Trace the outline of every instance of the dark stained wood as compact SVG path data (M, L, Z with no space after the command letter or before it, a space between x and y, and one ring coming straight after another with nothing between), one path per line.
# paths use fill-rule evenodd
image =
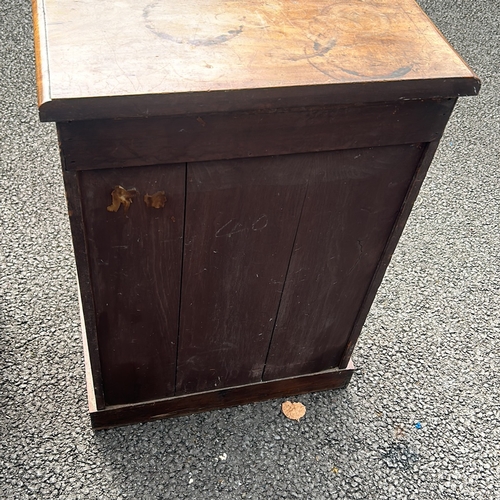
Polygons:
M79 183L82 200L90 273L94 297L95 313L105 400L107 405L138 402L170 396L174 394L184 217L185 165L168 165L135 169L97 170L80 173ZM120 185L130 193L135 193L128 209L122 204L113 212L111 193ZM145 203L144 196L154 194L164 190L167 199L164 208L155 208Z
M92 286L89 268L86 236L83 221L80 190L77 172L70 172L63 170L63 176L69 217L78 276L78 280L80 303L84 313L82 318L83 328L83 336L86 344L85 348L88 354L89 364L85 368L91 368L91 373L87 373L87 379L91 384L92 396L98 409L105 408L105 403L102 382L101 366L100 362Z
M315 155L294 155L286 157L273 157L220 162L197 163L188 166L185 247L177 377L177 395L257 382L261 379L285 275L292 249L306 190L308 172L315 160Z
M369 148L330 153L316 154L301 218L301 222L287 275L275 329L264 374L264 380L269 380L317 372L338 366L361 304L391 232L421 156L423 148L421 144L374 148Z
M283 397L287 397L312 392L343 388L348 384L354 371L354 366L350 362L347 368L342 370L332 370L314 374L291 378L253 384L165 399L142 404L118 406L112 406L100 411L90 412L92 427L96 430L165 418L202 412Z
M61 146L67 169L84 169L149 165L169 162L209 160L263 156L419 142L428 142L439 138L454 100L447 99L443 101L406 101L354 106L340 106L323 109L299 109L281 112L229 114L175 117L161 117L131 120L103 120L63 123L58 124Z
M435 141L426 145L425 153L422 156L409 190L403 203L390 237L385 248L366 294L360 308L352 330L345 344L345 348L339 363L338 367L346 367L350 360L350 358L378 289L382 281L384 275L411 211L434 155L438 147L439 141Z
M202 105L205 112L241 109L256 109L271 102L265 96L269 89L275 99L288 98L289 89L322 87L318 93L328 103L336 102L337 87L355 85L348 91L351 103L363 102L363 95L376 96L382 85L396 83L399 90L392 98L410 98L453 97L458 88L459 94L476 94L479 87L478 79L448 44L413 0L302 0L298 2L261 2L221 0L187 0L183 2L168 2L156 0L124 0L118 3L111 0L34 0L40 28L36 34L40 61L49 61L48 72L42 71L40 108L44 119L63 121L73 119L116 118L115 107L120 106L119 116L148 116L155 114L196 112ZM195 96L191 106L190 95Z
M320 107L358 103L369 103L408 100L440 99L461 96L477 95L481 84L477 77L469 78L444 78L428 80L417 80L321 85L309 87L287 87L173 94L159 94L97 97L92 99L78 98L43 102L39 110L40 120L60 122L78 120L100 119L147 118L156 116L197 115L233 112L264 111L295 108L299 104L304 107Z

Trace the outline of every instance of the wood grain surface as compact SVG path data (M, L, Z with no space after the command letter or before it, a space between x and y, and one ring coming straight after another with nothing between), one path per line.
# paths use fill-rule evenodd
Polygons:
M342 105L325 108L297 109L275 112L219 114L167 117L155 117L140 119L77 121L58 124L59 137L66 170L72 170L150 165L183 161L187 162L252 157L320 151L432 141L440 137L455 99L389 102L352 106Z
M87 373L87 381L92 383L89 389L89 400L94 400L97 409L104 408L106 404L104 396L99 350L98 338L94 305L94 297L90 272L84 223L78 172L71 172L63 169L63 175L68 212L72 236L75 260L77 267L79 294L82 316L82 336L85 344L84 349L88 355L88 364L85 368L92 373Z
M92 410L90 416L93 429L101 429L118 426L207 411L254 402L324 390L343 388L348 384L354 371L354 365L349 361L347 368L340 370L331 370L308 375L246 385L170 398L138 404L111 406L99 411Z
M439 141L434 141L424 146L424 150L405 198L402 204L389 238L378 263L377 268L372 279L359 310L353 327L348 338L344 352L338 366L341 368L347 367L351 356L375 296L400 238L426 175L434 155L439 145Z
M97 170L80 173L79 179L91 282L93 293L98 343L105 401L107 405L131 403L170 396L174 393L176 364L184 215L185 181L185 164L142 168ZM113 212L112 195L118 185L134 194L128 210L123 203ZM149 195L162 200L161 192L165 193L165 204L156 208L145 202L144 197ZM91 318L91 311L86 306L85 313Z
M317 154L309 180L307 194L301 216L301 221L287 275L264 374L266 380L317 372L338 366L361 305L387 242L423 151L423 146L418 144L376 148L372 148Z
M109 97L162 96L157 99L126 101L129 116L147 116L167 112L169 102L189 103L189 95L194 94L213 111L241 106L249 91L296 87L330 86L330 98L335 100L335 88L341 84L389 82L406 82L409 94L417 81L427 81L426 96L454 96L456 80L462 80L461 93L476 94L479 87L478 79L453 50L413 0L321 0L281 1L187 0L183 2L169 2L157 0L101 0L34 0L37 44L40 103L46 119L64 119L60 112L62 108L86 118L85 100L107 98L99 104L104 110ZM262 95L248 105L259 106ZM409 97L402 86L398 97ZM279 105L279 92L273 97Z
M279 303L284 280L293 245L306 190L308 172L315 155L294 155L289 156L202 163L188 165L188 183L186 205L186 230L176 395L260 382Z

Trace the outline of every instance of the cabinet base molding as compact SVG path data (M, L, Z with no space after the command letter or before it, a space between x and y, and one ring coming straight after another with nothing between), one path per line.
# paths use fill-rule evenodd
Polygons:
M347 386L354 371L354 366L351 361L345 369L334 369L312 374L216 390L158 400L137 404L110 406L100 410L90 407L90 415L92 428L96 430L184 415L208 411L255 402L313 392L343 388Z

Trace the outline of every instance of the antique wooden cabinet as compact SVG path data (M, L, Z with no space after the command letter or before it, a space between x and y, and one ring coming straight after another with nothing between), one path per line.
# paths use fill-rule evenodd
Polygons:
M34 0L35 31L40 118L57 124L81 296L90 407L93 426L98 428L222 407L286 395L345 386L353 372L350 355L458 95L476 95L480 83L412 0L323 0L235 2L224 0L188 0L181 2L130 0Z

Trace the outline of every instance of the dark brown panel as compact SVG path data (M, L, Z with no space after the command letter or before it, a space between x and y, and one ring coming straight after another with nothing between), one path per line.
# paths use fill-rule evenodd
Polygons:
M440 137L454 100L449 99L442 101L404 101L366 105L280 111L253 114L249 113L167 117L154 117L147 119L105 120L59 123L58 128L66 169L71 170L148 165L175 162L188 162L251 157L389 145L432 141Z
M88 259L88 255L81 203L81 196L78 178L78 172L63 171L68 212L71 228L75 259L77 267L80 300L83 313L82 317L84 334L83 338L87 345L89 360L93 371L88 379L92 381L92 390L97 408L101 409L105 406L100 363L93 296Z
M353 364L349 363L346 369L327 371L311 375L259 383L243 386L189 395L141 404L112 407L99 411L90 413L93 429L101 429L189 414L196 413L276 398L345 387L351 379L354 369Z
M316 372L338 366L358 312L399 212L423 150L423 145L406 145L329 153L318 155L311 176L299 230L290 265L264 376L265 380Z
M130 403L166 397L174 393L182 250L185 186L185 165L168 165L142 168L81 172L80 184L96 317L105 400L107 404Z
M278 305L304 198L308 173L314 155L293 156L203 163L188 166L188 177L185 246L177 384L177 394L196 392L260 381Z
M411 211L434 155L440 142L436 141L427 145L421 159L396 221L375 273L363 301L339 364L340 368L346 367L349 361L355 345L367 316L372 303L383 278L386 269L389 264L395 249Z

